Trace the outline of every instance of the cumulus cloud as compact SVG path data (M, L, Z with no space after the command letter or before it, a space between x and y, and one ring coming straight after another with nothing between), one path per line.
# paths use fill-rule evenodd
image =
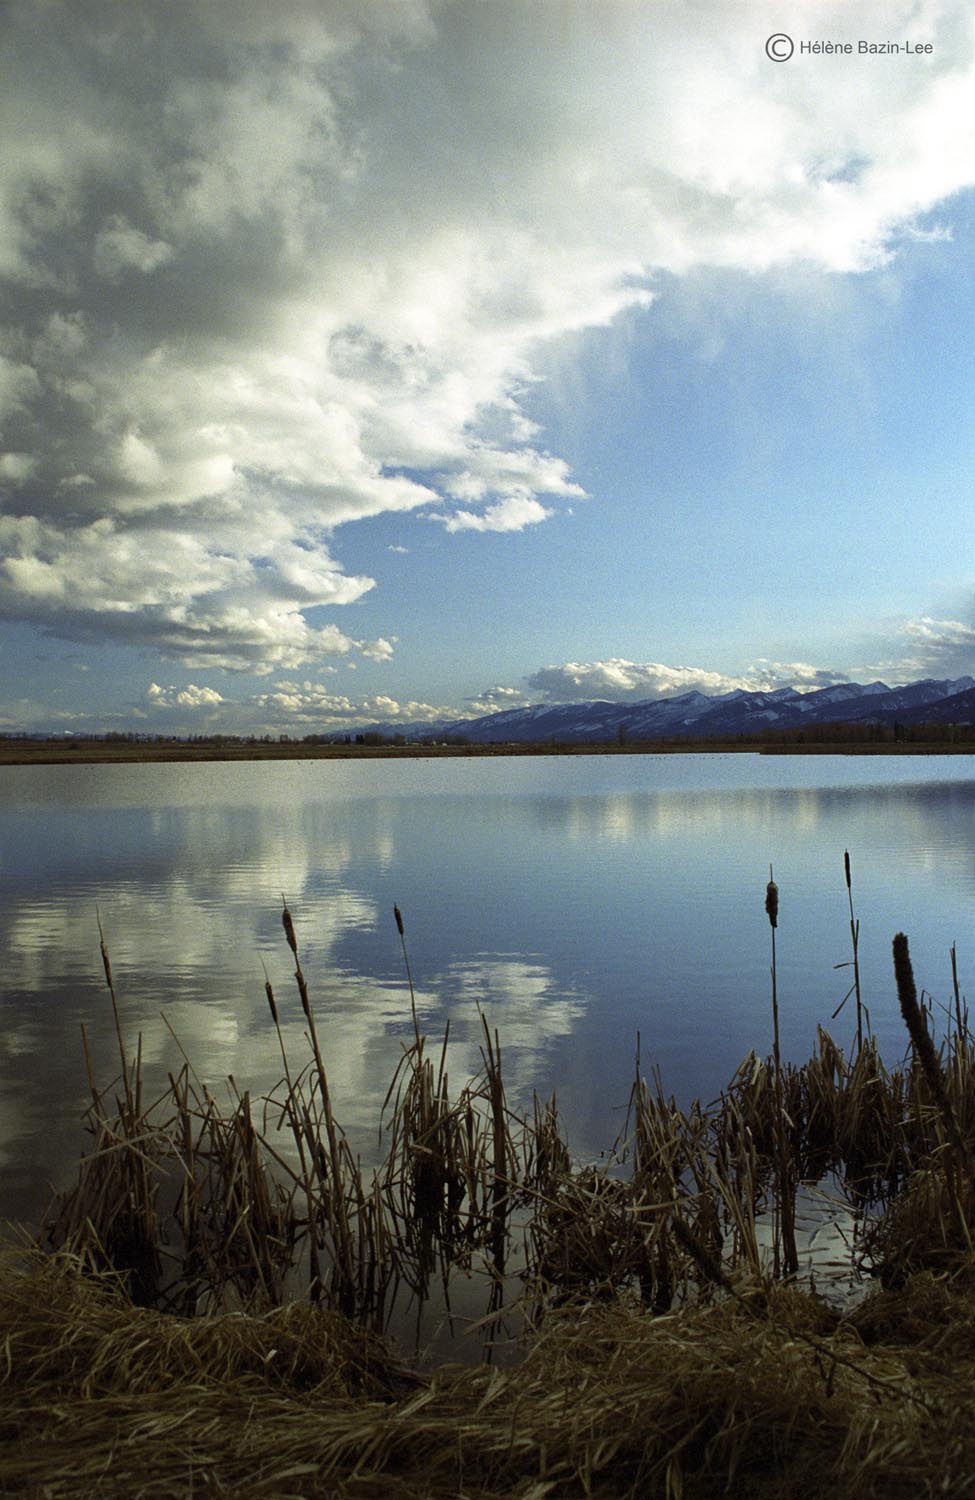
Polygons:
M467 702L467 716L482 716L515 708L529 706L532 700L520 689L506 686L495 686L484 691Z
M256 716L291 731L301 730L306 733L324 733L370 723L423 722L461 717L455 708L412 700L401 702L386 694L378 694L355 700L308 680L301 683L285 680L276 682L272 691L254 696L241 708L253 723Z
M110 218L95 240L93 259L97 273L110 281L118 281L129 269L148 275L174 258L173 247L162 240L154 240L128 223L123 215L115 215Z
M528 688L552 703L593 700L636 701L670 697L695 690L712 696L736 690L767 691L790 686L802 691L849 680L849 674L815 667L805 663L778 663L763 659L739 675L730 675L698 667L672 666L659 663L638 663L622 658L587 663L573 662L541 668L527 678ZM507 707L498 696L500 690L493 689L494 700Z
M451 532L522 532L580 493L561 457L548 453L523 409L543 344L650 304L654 274L711 265L756 270L804 262L842 272L880 265L927 212L975 178L970 12L951 0L891 0L884 30L934 42L933 54L910 68L773 67L763 53L768 7L760 2L559 7L420 0L370 7L351 0L255 7L240 0L135 0L125 7L13 0L3 9L0 90L0 280L8 305L0 354L0 613L69 637L129 641L198 667L288 671L362 648L311 612L359 599L373 580L347 575L336 553L336 529L359 518L424 510ZM816 30L837 38L856 32L847 5L817 4Z
M18 488L26 483L32 476L36 468L36 461L31 455L13 452L0 453L0 482Z
M783 663L760 658L746 669L745 676L755 690L774 690L784 686L792 687L799 691L810 691L857 679L863 674L861 668L847 668L840 671L822 668L803 662Z
M385 662L391 659L394 653L394 647L395 637L391 640L381 637L374 641L362 643L359 648L363 657L376 662Z
M886 677L901 681L930 677L947 678L975 675L975 626L956 619L937 619L930 616L920 616L904 621L898 633L899 654L878 664L877 671Z
M164 687L152 682L146 692L147 699L152 707L165 708L210 708L220 704L224 701L220 693L210 687L201 687L191 684L181 690L173 686Z
M490 506L481 513L459 510L447 516L437 515L436 519L443 521L448 532L455 532L463 530L505 532L522 531L526 526L535 525L549 518L554 513L534 498L524 497L509 497Z
M743 677L733 677L699 668L672 667L658 663L637 663L621 658L587 663L571 662L561 665L551 665L538 670L527 678L528 688L552 702L584 701L591 699L606 699L612 701L639 700L673 695L694 689L707 693L719 693L752 685Z

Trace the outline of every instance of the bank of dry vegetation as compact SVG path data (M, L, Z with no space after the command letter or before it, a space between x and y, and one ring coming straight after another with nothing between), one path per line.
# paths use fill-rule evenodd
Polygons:
M383 1160L366 1173L335 1120L311 997L288 908L282 916L308 1032L308 1060L292 1061L281 1043L282 1085L266 1100L240 1093L222 1109L185 1060L160 1099L145 1100L140 1060L126 1049L107 952L102 953L120 1045L120 1078L105 1092L92 1079L91 1144L74 1187L53 1206L40 1244L9 1251L0 1270L0 1494L182 1497L186 1495L482 1497L892 1497L975 1493L975 1438L965 1399L975 1374L975 1070L975 1050L958 984L937 1038L930 1004L915 989L906 938L894 939L894 980L910 1047L900 1067L880 1059L858 991L857 934L851 899L851 991L858 1031L849 1057L822 1031L814 1057L795 1067L778 1057L774 943L778 891L770 881L766 899L772 937L773 1053L748 1058L713 1104L684 1109L636 1073L626 1134L598 1165L573 1163L553 1099L518 1117L505 1102L501 1045L485 1026L482 1075L451 1091L444 1044L433 1048L417 1027L386 1099ZM397 1306L439 1298L474 1280L485 1286L484 1362L423 1370L397 1352L384 1333ZM849 1245L847 1273L868 1273L876 1289L858 1300L829 1302L800 1278L796 1223L802 1184L830 1178L860 1227ZM517 1324L524 1332L524 1355L498 1367L489 1349ZM279 1041L278 1002L269 983L266 1000Z

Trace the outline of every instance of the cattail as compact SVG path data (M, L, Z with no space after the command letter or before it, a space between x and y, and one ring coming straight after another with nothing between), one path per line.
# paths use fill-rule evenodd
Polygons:
M918 1003L907 937L904 933L897 933L893 940L893 962L900 1009L912 1042L916 1056L932 1094L944 1118L954 1143L961 1147L961 1140L954 1114L945 1090L944 1080L933 1042Z
M282 921L287 941L293 953L297 956L297 947L293 921L291 913L287 906L284 896L282 894L282 899L284 903L282 915Z
M265 978L265 991L273 1021L277 1027L279 1019L275 1000L272 987L270 980Z
M113 992L113 981L108 951L104 938L104 934L99 913L96 907L96 917L100 942L100 950L108 989Z
M920 1014L907 936L901 932L894 936L892 947L895 978L901 1012L912 1041L920 1059L927 1048L932 1047L929 1035Z
M306 981L302 971L299 965L296 969L296 980L298 985L302 1008L307 1020L312 1023L313 1019L311 1011L310 998Z
M773 929L777 928L778 902L778 886L771 878L767 886L765 908L769 918L770 924Z
M844 854L844 858L845 880L848 891L851 891L851 868L849 852L845 849Z
M109 957L107 949L103 938L100 944L101 955L108 989L113 990L113 981Z
M674 1236L696 1263L707 1279L716 1286L728 1291L734 1291L732 1284L722 1268L718 1259L711 1250L702 1243L682 1218L673 1213L671 1220Z
M415 1041L418 1048L421 1044L420 1034L416 1009L415 994L410 963L405 941L405 930L402 915L398 905L394 905L394 916L398 932L400 936L404 960L409 985L411 1004L411 1014L413 1022Z

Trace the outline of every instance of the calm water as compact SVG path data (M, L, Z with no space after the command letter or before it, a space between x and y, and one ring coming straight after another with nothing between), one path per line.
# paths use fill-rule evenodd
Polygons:
M99 958L96 910L101 914L129 1036L142 1032L150 1082L180 1061L162 1013L211 1087L230 1074L258 1093L281 1074L263 991L263 960L275 986L292 1058L303 1058L303 1021L279 918L283 891L293 911L339 1116L362 1152L369 1152L390 1075L410 1030L409 1003L392 906L402 906L423 1026L434 1036L451 1020L450 1074L457 1084L480 1067L478 1005L501 1036L510 1104L558 1089L574 1152L589 1156L610 1145L623 1123L639 1030L646 1073L658 1063L668 1091L711 1098L749 1049L769 1051L769 930L763 903L770 861L780 888L779 977L783 1051L802 1059L848 987L849 928L842 851L851 850L865 999L889 1055L904 1051L891 975L890 938L899 928L909 933L918 981L943 1002L950 997L949 945L957 940L963 989L975 975L975 768L971 757L905 758L709 756L597 757L572 758L6 768L0 782L0 867L3 962L0 983L0 1216L31 1217L73 1174L86 1095L79 1025L86 1024L103 1085L115 1076L110 1009ZM853 1031L852 1000L832 1029L844 1043Z

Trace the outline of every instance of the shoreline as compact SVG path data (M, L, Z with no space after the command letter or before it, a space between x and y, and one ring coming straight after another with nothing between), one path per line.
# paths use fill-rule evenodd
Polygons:
M811 756L834 755L898 756L954 755L975 757L975 744L931 741L876 743L827 742L819 743L771 744L753 741L676 742L666 741L632 745L569 744L437 745L327 745L292 742L261 744L216 744L170 741L160 743L84 741L69 742L12 739L0 742L0 765L141 764L177 762L414 759L496 758L530 756L686 755L737 754Z

